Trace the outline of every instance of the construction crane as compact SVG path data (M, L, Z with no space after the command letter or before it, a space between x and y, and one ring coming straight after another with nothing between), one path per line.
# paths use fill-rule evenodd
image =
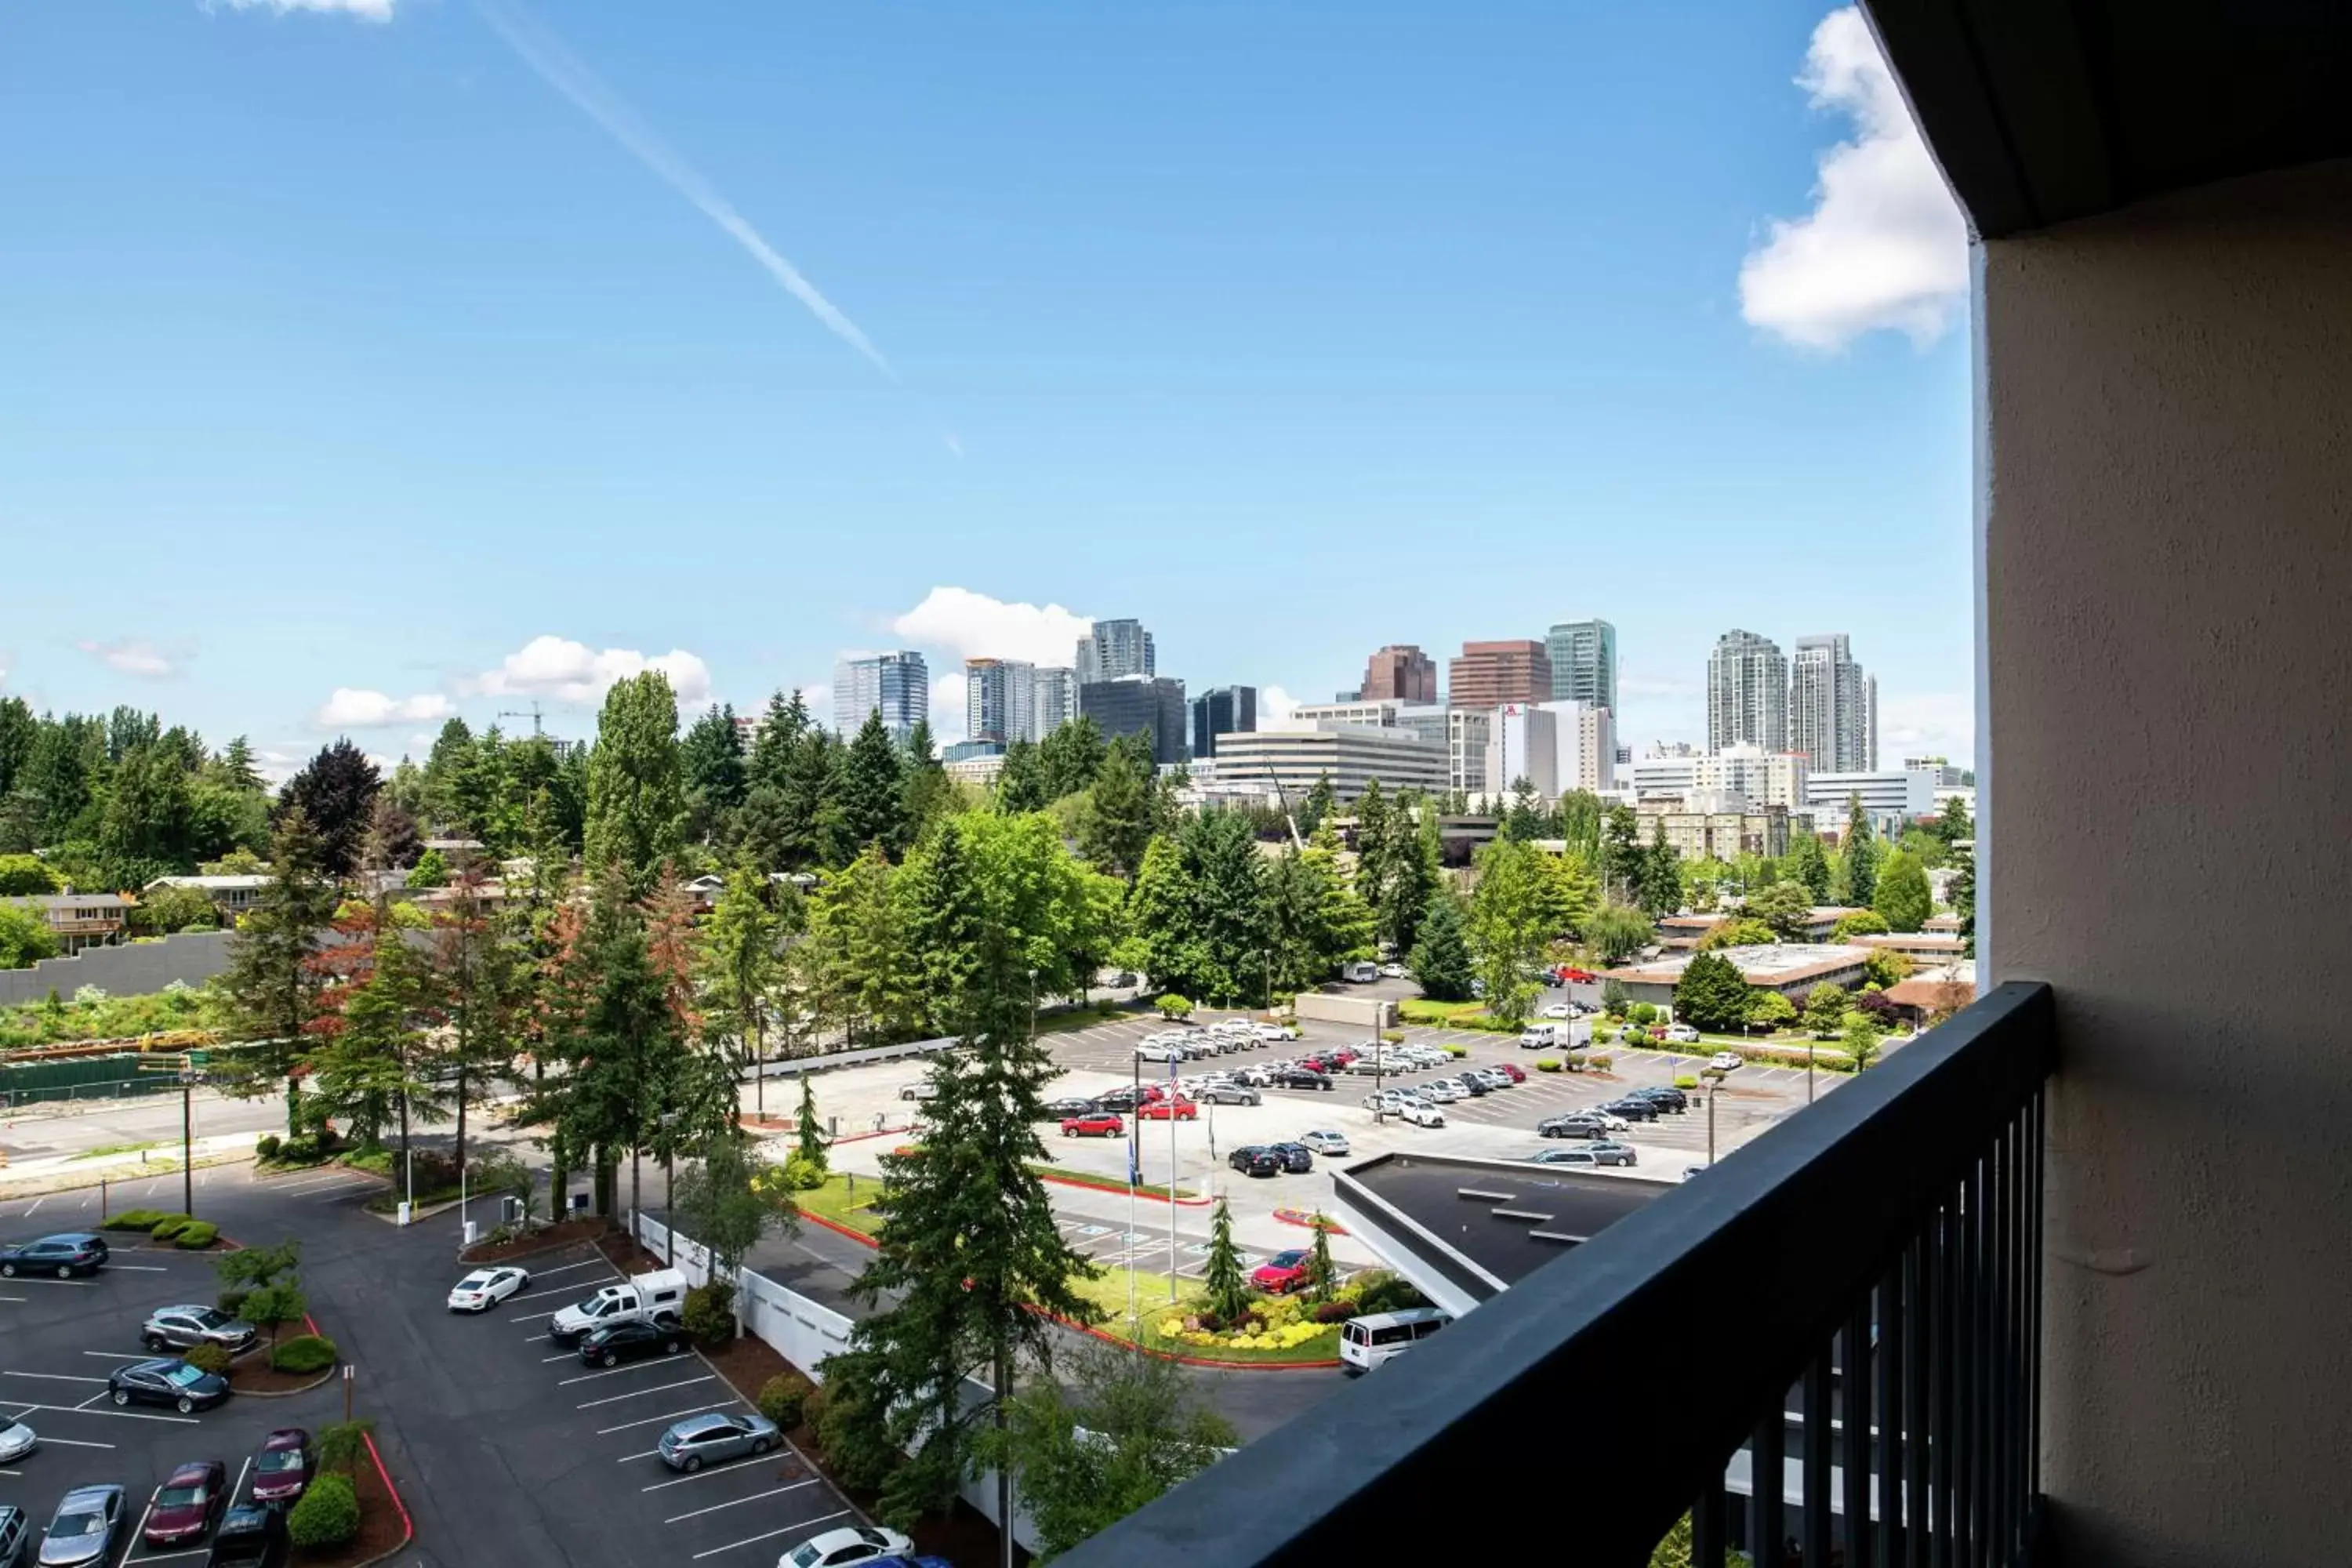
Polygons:
M520 710L502 710L495 715L500 719L510 717L530 717L533 721L533 733L535 737L544 735L541 705L534 698L531 707L527 712Z

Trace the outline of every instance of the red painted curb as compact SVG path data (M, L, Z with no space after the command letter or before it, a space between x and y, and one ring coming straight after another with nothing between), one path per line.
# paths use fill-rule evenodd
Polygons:
M812 1222L870 1247L878 1248L878 1242L873 1237L859 1230L807 1210L802 1210L799 1215L802 1219Z
M1124 1195L1131 1190L1124 1184L1089 1181L1073 1177L1037 1172L1040 1180L1077 1188ZM1169 1202L1178 1206L1207 1206L1215 1201L1211 1197L1176 1198L1138 1191L1133 1194L1141 1201Z
M1314 1228L1313 1215L1306 1212L1291 1208L1278 1207L1273 1212L1273 1217L1279 1222L1310 1229ZM1344 1236L1349 1234L1344 1227L1326 1218L1325 1228L1329 1234Z
M413 1521L389 1475L373 1441L372 1434L362 1433L362 1439L379 1473L379 1477L402 1518L404 1533L402 1544L403 1549L415 1539L415 1531Z

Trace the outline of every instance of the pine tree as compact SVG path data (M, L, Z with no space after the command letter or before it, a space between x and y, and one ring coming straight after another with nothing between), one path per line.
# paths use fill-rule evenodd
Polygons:
M837 1027L845 1037L870 1044L907 1037L917 1016L918 997L901 912L892 896L896 873L877 843L846 867L827 876L810 902L808 949L815 1003L820 1019Z
M796 1120L796 1158L820 1173L826 1172L829 1163L827 1142L819 1121L814 1086L814 1072L803 1071L801 1075L801 1100Z
M1387 950L1400 955L1410 952L1417 942L1421 924L1443 879L1442 852L1433 802L1410 795L1400 801L1378 908L1377 939Z
M684 837L690 842L707 844L726 837L749 790L748 774L740 732L731 706L712 704L688 731L679 751L688 816Z
M440 1102L455 1111L454 1154L461 1168L467 1159L469 1110L487 1102L495 1075L514 1058L521 1041L523 1019L532 1002L527 927L522 917L498 913L489 900L486 868L478 861L462 868L454 880L446 911L436 921L426 956L424 982L446 1044L436 1065L446 1088Z
M1337 1280L1337 1272L1329 1246L1330 1220L1318 1209L1311 1218L1312 1241L1307 1269L1307 1280L1312 1299L1319 1303L1328 1301Z
M1297 827L1302 835L1310 835L1318 831L1337 811L1336 795L1328 773L1320 773L1297 811Z
M955 785L946 773L927 721L919 721L908 734L906 750L906 766L902 784L901 828L903 846L919 842L930 824L955 806Z
M1641 882L1642 908L1654 919L1674 913L1682 904L1681 865L1680 856L1665 839L1663 817L1654 819L1652 841L1646 852Z
M698 959L707 1019L706 1037L730 1043L737 1068L749 1068L755 1085L755 1113L764 1115L764 1071L767 1029L772 1009L772 994L782 971L778 921L766 902L767 879L753 865L740 862L730 873L703 934Z
M1811 905L1827 904L1831 897L1832 876L1827 855L1819 838L1809 832L1792 836L1785 879L1799 883Z
M844 842L860 851L869 845L877 845L894 859L907 847L904 800L906 758L891 738L877 711L870 713L849 747L840 772L840 804Z
M1398 828L1379 779L1370 779L1355 805L1356 825L1353 835L1356 854L1354 880L1358 895L1376 911L1385 906L1393 850L1391 839Z
M938 1011L961 1046L934 1060L930 1135L911 1149L885 1155L877 1253L852 1289L871 1310L854 1329L851 1348L828 1361L828 1396L841 1389L841 1418L913 1457L887 1478L881 1511L898 1521L945 1504L971 1467L979 1423L990 1419L1003 1436L1016 1357L1049 1363L1055 1331L1040 1310L1084 1321L1094 1312L1069 1283L1092 1268L1066 1245L1034 1164L1045 1155L1035 1131L1045 1086L1057 1070L1049 1053L1030 1038L1030 952L1019 929L1021 911L979 877L952 819L938 831L915 871L914 923ZM991 1406L975 1408L962 1394L964 1378L983 1376L996 1394Z
M1460 905L1450 894L1441 891L1432 903L1421 929L1420 939L1408 960L1414 977L1424 994L1434 1000L1454 1002L1469 1000L1475 972Z
M1649 867L1646 853L1639 839L1639 818L1630 807L1620 805L1610 808L1603 825L1604 845L1601 868L1607 894L1621 900L1638 904L1642 902L1643 881Z
M1037 745L1023 736L1008 743L994 789L998 809L1010 815L1043 810L1050 802L1046 793L1046 781Z
M437 1110L436 1087L425 1072L423 1017L430 977L382 903L377 905L365 937L370 952L366 979L344 994L337 1030L318 1039L310 1053L311 1080L321 1115L345 1117L357 1142L376 1145L387 1122L397 1119L400 1167L405 1170L414 1118Z
M242 916L229 942L229 967L223 980L227 1038L246 1043L214 1071L215 1081L227 1092L244 1098L257 1098L284 1082L289 1135L300 1133L299 1081L296 1076L320 1011L319 995L324 979L313 959L336 910L337 891L323 865L324 848L298 804L282 811L273 834L270 878L255 906Z
M1055 728L1039 745L1039 760L1043 773L1047 804L1092 787L1107 756L1107 745L1094 718L1082 715Z
M1918 931L1933 910L1932 894L1926 871L1915 857L1899 849L1888 856L1878 874L1872 907L1891 931L1899 932Z
M1153 831L1153 782L1148 763L1139 765L1130 748L1116 744L1110 748L1095 776L1080 821L1078 837L1082 852L1105 872L1133 879L1138 874Z
M1220 1196L1213 1216L1204 1284L1209 1304L1227 1324L1239 1319L1247 1308L1250 1289L1244 1270L1242 1256L1234 1239L1231 1216L1226 1201Z
M1197 983L1203 998L1227 1004L1259 992L1271 935L1263 860L1246 818L1237 813L1210 811L1188 819L1180 834L1180 845L1191 863L1196 883L1192 916L1202 966ZM1364 919L1360 907L1334 916L1327 900L1327 919L1338 918L1352 925Z
M616 683L606 695L599 718L596 742L588 762L584 857L593 874L601 877L615 868L624 876L632 897L641 896L654 885L659 869L682 846L688 814L675 696L666 675L651 669Z

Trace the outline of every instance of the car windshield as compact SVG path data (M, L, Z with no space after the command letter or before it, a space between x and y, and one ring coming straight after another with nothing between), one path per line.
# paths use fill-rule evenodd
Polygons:
M812 1568L821 1561L821 1552L814 1543L804 1545L789 1555L786 1561L796 1568Z
M197 1309L189 1315L199 1327L207 1330L217 1328L230 1321L226 1315L214 1309Z
M303 1454L298 1449L271 1449L264 1452L257 1458L256 1469L262 1472L277 1472L299 1470L303 1468Z
M1276 1267L1295 1267L1303 1260L1306 1256L1304 1251L1293 1249L1276 1254L1272 1260Z
M184 1388L201 1382L207 1374L195 1366L182 1362L164 1373L166 1381Z
M458 1289L478 1289L486 1287L491 1282L493 1276L486 1272L476 1272L466 1277L458 1282Z
M102 1514L96 1512L64 1515L58 1519L51 1531L53 1536L66 1538L103 1533L105 1522Z
M206 1493L201 1483L184 1486L163 1488L157 1495L156 1504L163 1508L175 1508L194 1506L205 1502Z

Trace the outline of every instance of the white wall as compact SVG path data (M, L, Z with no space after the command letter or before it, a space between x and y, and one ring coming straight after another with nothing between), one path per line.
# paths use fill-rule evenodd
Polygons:
M2344 1555L2343 1457L2352 1450L2351 1089L2341 1016L2323 981L2339 966L2352 866L2352 791L2343 741L2352 704L2352 169L2341 163L2234 184L1981 249L1980 289L1980 949L1989 980L2044 977L2055 986L2062 1036L2050 1141L2044 1476L2064 1561L2146 1564L2328 1563Z

